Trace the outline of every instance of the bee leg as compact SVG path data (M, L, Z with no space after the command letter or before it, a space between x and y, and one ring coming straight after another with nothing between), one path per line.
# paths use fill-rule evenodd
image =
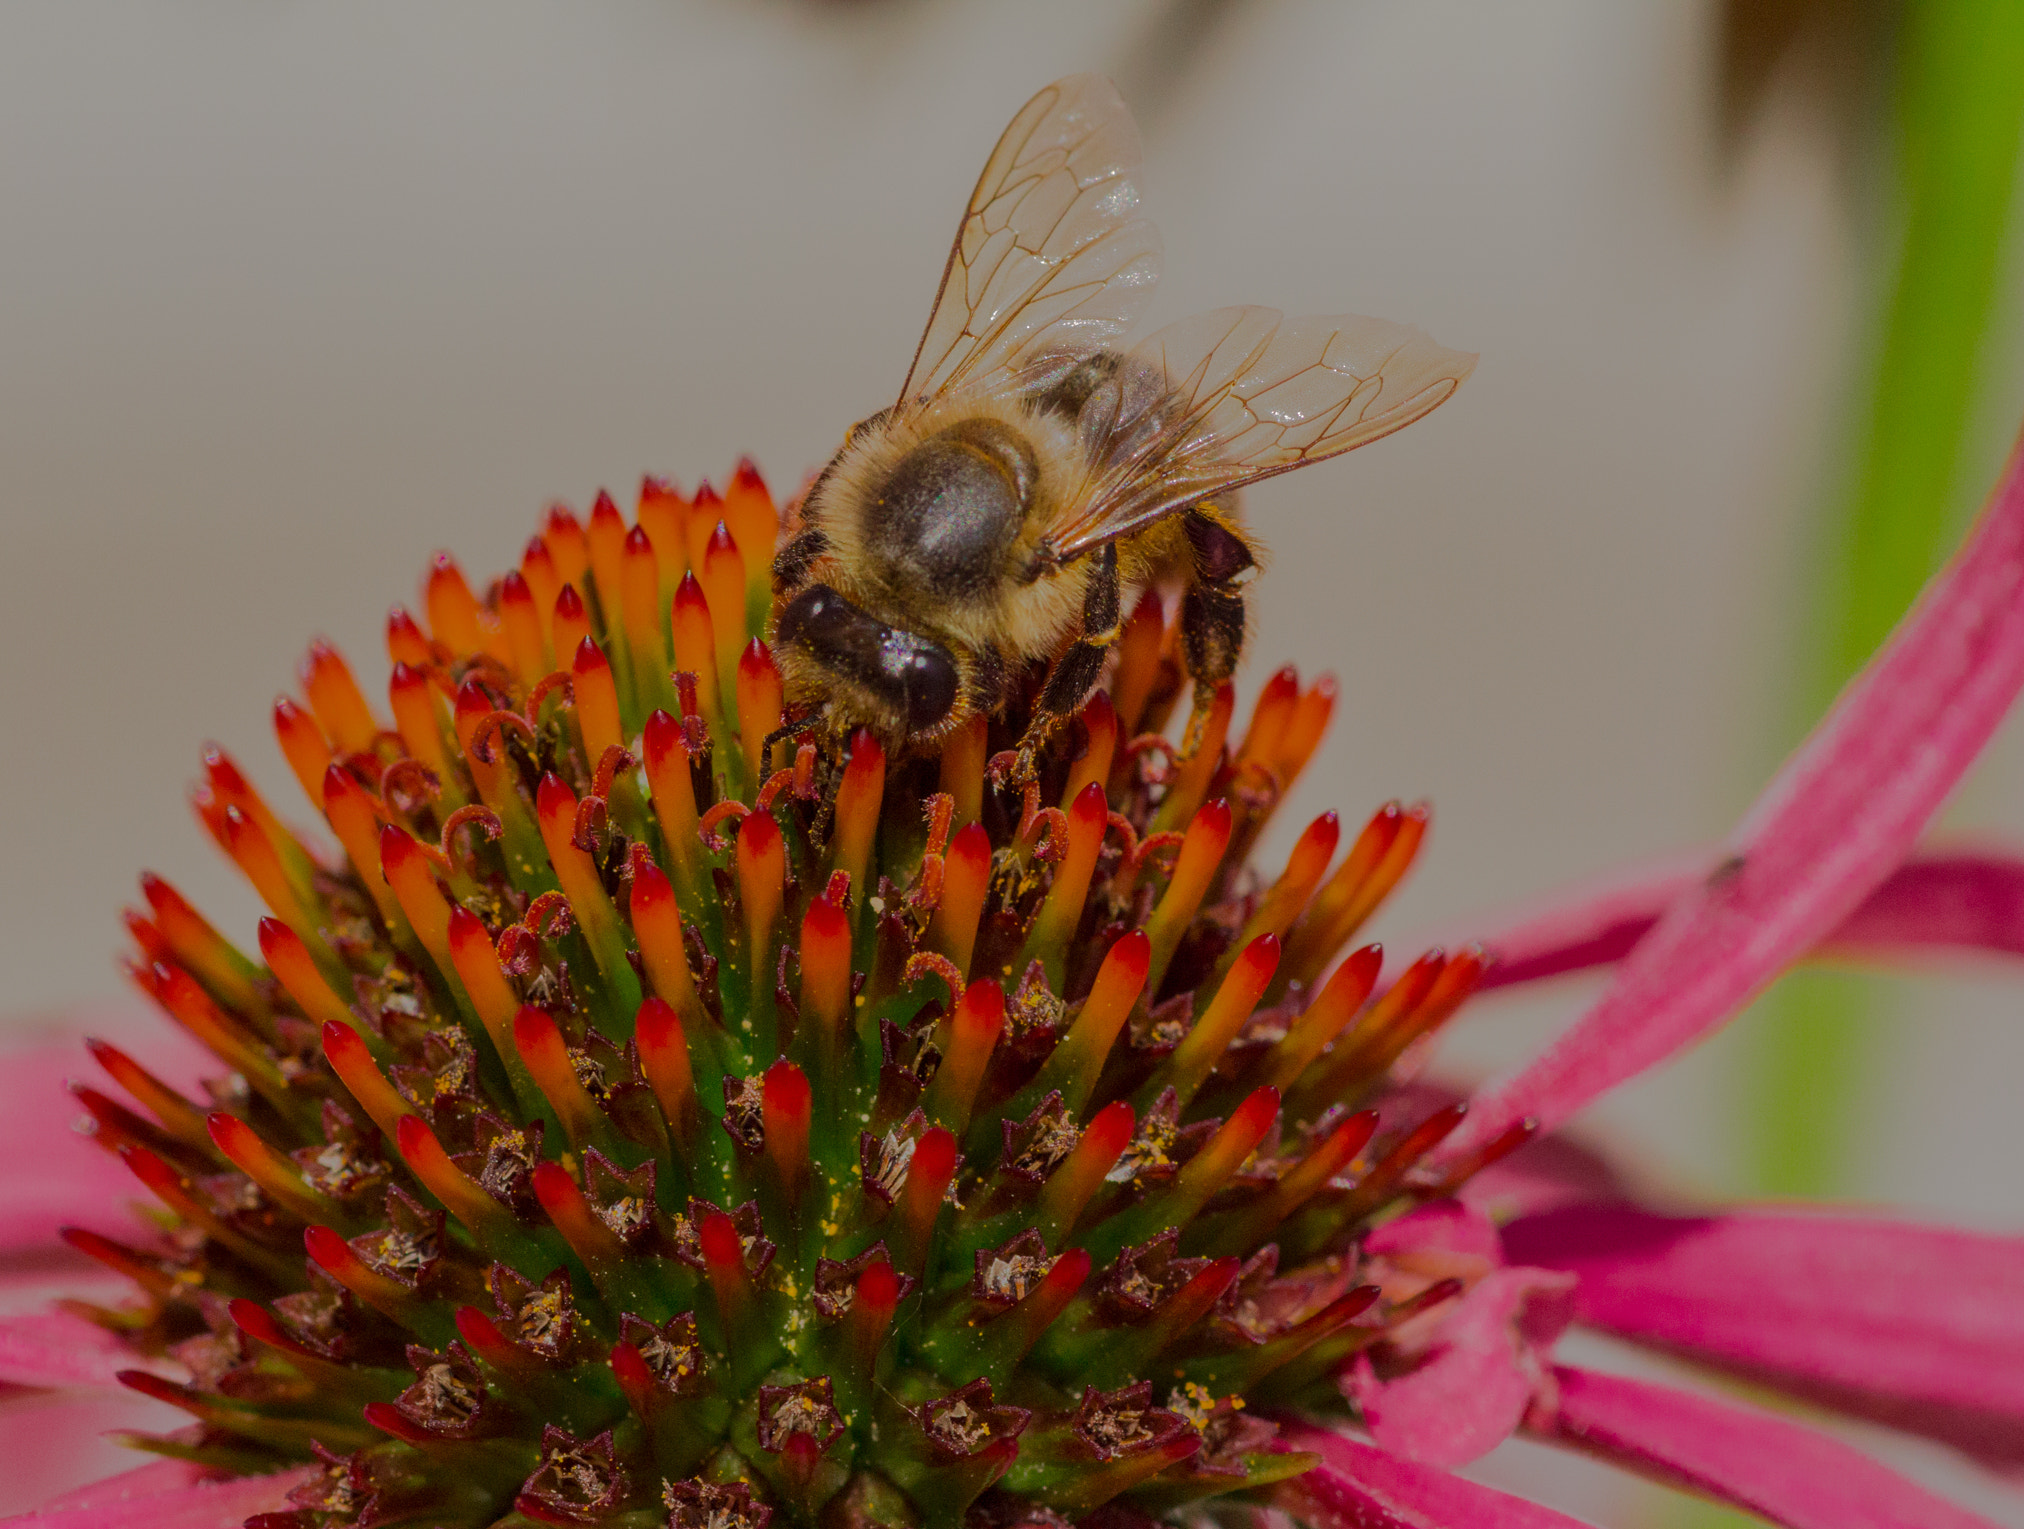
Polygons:
M1188 590L1182 602L1180 622L1184 664L1193 682L1192 708L1180 750L1181 757L1191 757L1200 745L1205 722L1218 689L1233 673L1242 644L1245 622L1245 608L1242 596L1221 587L1195 585Z
M1107 654L1118 636L1121 610L1117 552L1114 544L1106 544L1096 555L1085 597L1082 634L1050 670L1034 713L1018 749L1014 777L1019 783L1032 779L1037 769L1037 756L1057 726L1080 709L1095 686Z
M1200 745L1205 721L1218 689L1233 673L1242 650L1246 612L1240 582L1257 566L1249 548L1212 506L1200 506L1188 511L1182 523L1193 554L1195 580L1184 596L1179 619L1183 662L1193 682L1192 710L1180 749L1183 757L1192 755Z
M767 734L761 744L760 774L762 782L772 773L772 758L774 749L779 744L797 739L808 732L816 721L815 717L804 714L787 721Z

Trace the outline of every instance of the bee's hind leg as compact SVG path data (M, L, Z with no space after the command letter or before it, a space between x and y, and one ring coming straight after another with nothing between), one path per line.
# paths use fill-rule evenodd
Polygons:
M1121 605L1116 545L1108 543L1096 554L1085 597L1081 636L1051 668L1032 717L1018 747L1013 782L1022 784L1036 776L1038 755L1060 723L1078 712L1096 685L1106 656L1118 637L1121 623Z
M1205 722L1219 688L1233 674L1243 646L1246 612L1240 584L1257 565L1249 547L1212 509L1200 507L1187 511L1183 523L1193 556L1195 580L1185 592L1179 616L1183 663L1193 683L1192 709L1180 750L1182 757L1190 756L1200 747Z

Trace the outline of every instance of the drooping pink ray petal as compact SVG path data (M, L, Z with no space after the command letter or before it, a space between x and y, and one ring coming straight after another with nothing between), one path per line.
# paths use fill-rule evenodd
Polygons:
M181 1366L155 1363L121 1343L103 1328L61 1310L0 1318L0 1382L54 1388L118 1388L117 1373L124 1369L152 1369L164 1374L181 1375Z
M1573 1278L1556 1271L1516 1267L1498 1270L1480 1279L1442 1320L1433 1348L1423 1360L1393 1379L1381 1377L1366 1354L1343 1379L1343 1390L1356 1402L1373 1439L1388 1452L1432 1465L1456 1467L1478 1459L1508 1438L1535 1404L1551 1401L1552 1381L1546 1354L1570 1321Z
M149 1491L140 1489L141 1472L122 1479L134 1483L116 1496L98 1491L71 1495L70 1506L55 1506L0 1521L0 1529L238 1529L249 1515L286 1510L286 1493L308 1477L311 1468L299 1468L274 1475L216 1481L191 1480L184 1485Z
M0 1157L10 1168L0 1179L0 1256L57 1249L57 1228L73 1224L114 1237L133 1237L138 1225L126 1207L145 1198L117 1158L77 1133L75 1126L85 1113L65 1087L69 1079L85 1079L109 1087L81 1043L85 1033L105 1035L174 1086L187 1087L194 1077L218 1070L196 1046L155 1017L146 1017L133 1006L113 1006L62 1016L66 1038L0 1051Z
M1600 1000L1533 1063L1480 1096L1469 1118L1440 1149L1443 1161L1458 1160L1528 1116L1549 1130L1601 1093L1670 1055L1724 1021L1789 964L1820 943L1904 860L1935 811L1982 748L2024 684L2024 454L2013 454L1997 494L1965 545L1769 787L1732 837L1724 863L1678 898L1622 965Z
M1922 852L1899 867L1821 944L1820 953L1854 957L1952 951L2024 955L2024 858L2005 854L1963 850ZM1671 903L1697 879L1706 862L1698 856L1688 868L1672 862L1631 879L1584 891L1476 939L1497 957L1479 984L1478 991L1543 980L1623 960Z
M78 1133L75 1125L84 1113L65 1087L65 1080L90 1072L90 1058L77 1046L16 1053L0 1060L0 1160L12 1165L0 1179L0 1255L58 1249L57 1230L65 1224L81 1224L111 1236L132 1236L137 1225L125 1207L139 1197L131 1174L117 1158Z
M1620 1202L1633 1197L1609 1160L1562 1133L1535 1140L1472 1176L1458 1192L1458 1197L1500 1223L1571 1204Z
M1474 943L1482 946L1495 958L1477 984L1477 993L1539 981L1615 963L1625 958L1671 903L1703 876L1715 857L1705 849L1670 856L1600 881L1590 881L1533 901L1520 912L1453 929L1444 929L1438 938L1406 941L1403 948L1417 949L1430 943L1452 948Z
M100 1479L41 1504L39 1510L46 1513L59 1509L81 1508L147 1496L156 1496L218 1478L217 1472L187 1461L159 1459L130 1470Z
M1578 1521L1555 1511L1462 1479L1436 1467L1414 1463L1333 1432L1282 1419L1281 1437L1288 1448L1321 1454L1323 1465L1283 1484L1278 1490L1281 1502L1298 1517L1322 1529L1587 1529Z
M117 1309L136 1300L135 1286L121 1275L66 1247L56 1252L34 1256L0 1257L0 1316L27 1315L42 1312L58 1299L74 1298Z
M1371 1231L1361 1244L1365 1259L1421 1268L1429 1280L1453 1275L1475 1277L1504 1263L1501 1233L1486 1214L1466 1202L1453 1199L1437 1199L1419 1206Z
M63 1226L75 1226L124 1240L133 1239L141 1227L131 1209L142 1202L132 1177L117 1160L82 1141L64 1144L77 1150L51 1154L23 1173L33 1181L0 1180L0 1257L26 1251L52 1252L59 1248L58 1233Z
M112 1430L172 1432L188 1423L187 1413L134 1392L78 1391L35 1391L0 1385L0 1520L49 1504L54 1498L131 1469L137 1458L133 1450L105 1436Z
M1519 1221L1504 1229L1507 1258L1577 1274L1576 1320L1839 1410L1940 1440L1998 1465L2024 1464L2024 1238L1987 1236L1869 1218L1747 1213L1704 1218L1667 1217L1623 1206L1566 1208Z
M1832 953L1858 954L1952 950L2024 955L2024 856L1991 853L1934 851L1914 856L1889 877L1831 934L1826 947Z
M1840 1441L1775 1415L1657 1385L1565 1367L1558 1372L1560 1400L1557 1416L1544 1435L1674 1485L1732 1504L1790 1529L1995 1529L1989 1520L1938 1497Z

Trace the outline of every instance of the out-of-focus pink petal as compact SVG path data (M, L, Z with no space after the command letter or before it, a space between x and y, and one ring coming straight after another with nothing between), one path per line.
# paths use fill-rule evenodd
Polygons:
M1791 1529L1995 1529L1990 1521L1936 1496L1840 1441L1773 1415L1669 1388L1575 1369L1562 1368L1558 1415L1542 1433L1615 1463L1739 1507Z
M1454 1199L1441 1199L1422 1205L1372 1231L1362 1245L1366 1257L1399 1262L1432 1258L1444 1261L1456 1259L1472 1260L1487 1268L1502 1264L1503 1252L1499 1231L1482 1211Z
M1393 1379L1381 1378L1366 1354L1343 1378L1344 1393L1356 1402L1374 1441L1391 1453L1432 1465L1459 1466L1483 1456L1511 1435L1535 1403L1551 1406L1553 1382L1545 1355L1571 1320L1574 1279L1566 1274L1526 1268L1506 1268L1483 1277L1450 1309L1426 1358Z
M78 1387L116 1388L118 1371L128 1369L152 1369L165 1374L181 1374L180 1366L154 1364L121 1343L103 1328L67 1312L52 1311L0 1318L0 1382L52 1388Z
M1623 1202L1633 1195L1605 1158L1561 1133L1531 1141L1518 1151L1474 1174L1458 1192L1458 1197L1500 1223L1572 1204Z
M140 1496L155 1496L219 1478L216 1471L185 1461L158 1459L130 1470L94 1481L73 1491L66 1492L39 1505L39 1510L45 1514L59 1509L82 1508L123 1501Z
M1989 853L1931 851L1912 858L1883 883L1829 936L1828 951L1856 955L1950 949L2024 955L2024 857Z
M1481 944L1495 959L1477 984L1478 994L1506 986L1531 983L1614 963L1625 958L1668 906L1706 874L1712 858L1709 851L1701 850L1673 856L1604 881L1575 886L1534 902L1516 914L1493 918L1487 931L1479 925L1455 931L1432 943L1453 946ZM1407 942L1407 948L1419 948L1424 942Z
M66 1087L67 1080L84 1079L108 1087L81 1041L86 1034L101 1034L172 1085L188 1088L196 1077L219 1071L214 1059L206 1066L204 1052L165 1021L132 1005L110 1005L60 1016L45 1029L63 1031L61 1037L0 1052L0 1161L10 1165L0 1180L0 1257L57 1248L57 1228L74 1224L115 1237L132 1237L137 1227L128 1206L145 1198L119 1160L75 1131L83 1112Z
M131 1235L135 1224L123 1207L138 1197L133 1177L116 1158L78 1133L76 1126L84 1113L64 1084L94 1071L89 1055L78 1045L51 1045L0 1055L0 1159L10 1166L0 1178L0 1255L56 1249L59 1226L79 1223L110 1235Z
M2024 859L2003 853L1962 851L1925 851L1903 864L1825 939L1821 953L1851 957L1954 951L2024 955ZM1538 910L1500 930L1473 937L1496 956L1477 991L1537 981L1613 963L1626 956L1672 902L1706 871L1705 857L1697 857L1686 869L1673 862L1632 879L1577 893L1566 901Z
M1330 1431L1282 1419L1281 1437L1287 1448L1320 1454L1324 1465L1282 1484L1276 1494L1289 1511L1322 1529L1586 1529L1580 1522L1544 1507L1469 1482L1436 1467L1412 1462Z
M1989 508L1950 567L1931 584L1873 662L1848 687L1802 749L1787 763L1731 839L1723 864L1680 896L1621 966L1599 1002L1526 1069L1484 1093L1439 1154L1449 1162L1483 1146L1527 1116L1549 1130L1597 1095L1681 1049L1728 1018L1784 968L1821 942L1906 858L1931 817L1982 748L2024 684L2024 453L2016 453Z
M51 1499L131 1468L139 1457L132 1450L105 1436L111 1430L171 1432L188 1424L188 1414L134 1392L25 1390L0 1385L0 1519L48 1504Z
M1576 1274L1575 1319L1844 1411L1947 1442L1999 1465L2024 1464L2024 1238L1985 1236L1877 1219L1758 1213L1706 1218L1668 1218L1628 1207L1576 1207L1521 1220L1504 1229L1508 1258Z
M72 1494L70 1506L53 1506L1 1521L0 1529L159 1529L238 1529L249 1515L287 1509L286 1494L311 1474L311 1468L299 1468L273 1475L213 1481L199 1480L149 1491L144 1484L130 1484L119 1493ZM124 1480L132 1483L140 1472Z
M0 1317L40 1313L60 1298L75 1298L114 1308L134 1302L136 1294L133 1284L119 1274L68 1248L34 1257L0 1258Z

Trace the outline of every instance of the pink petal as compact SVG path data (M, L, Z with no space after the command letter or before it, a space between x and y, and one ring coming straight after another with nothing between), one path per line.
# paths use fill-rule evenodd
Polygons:
M1489 1268L1503 1263L1502 1241L1495 1225L1478 1209L1450 1198L1424 1204L1372 1231L1363 1242L1364 1256L1398 1262L1428 1258L1471 1260Z
M1773 1415L1655 1385L1565 1367L1559 1371L1560 1405L1549 1435L1625 1467L1736 1506L1792 1529L1994 1529L1990 1521L1936 1496L1839 1441Z
M1561 1133L1531 1141L1516 1152L1473 1175L1458 1193L1461 1199L1500 1223L1573 1203L1618 1203L1632 1197L1606 1158Z
M2024 953L2024 859L1991 853L1926 851L1903 864L1830 934L1820 949L1838 955L1910 954L1925 949ZM1671 864L1635 879L1579 894L1496 932L1474 937L1497 957L1479 985L1479 991L1538 981L1615 962L1626 956L1678 895L1692 886L1706 863L1698 858L1688 870Z
M112 1429L170 1433L188 1423L188 1414L134 1392L28 1391L0 1386L0 1522L105 1477L130 1469L141 1456L107 1436Z
M1677 855L1601 883L1587 883L1555 894L1550 901L1536 903L1514 917L1496 921L1487 932L1481 927L1449 932L1436 941L1406 942L1409 950L1432 942L1451 947L1472 943L1483 945L1495 958L1477 986L1479 991L1536 982L1621 961L1653 926L1665 909L1705 874L1713 857L1704 850Z
M2018 454L1966 545L1770 786L1732 838L1725 863L1678 898L1620 968L1599 1002L1527 1069L1485 1093L1440 1154L1453 1162L1529 1115L1549 1130L1601 1093L1670 1055L1724 1021L1790 963L1821 942L1906 858L1928 821L1982 748L2024 683L2024 454Z
M1978 1235L1876 1219L1753 1213L1710 1218L1669 1218L1626 1207L1573 1207L1522 1220L1504 1231L1508 1258L1578 1274L1575 1319L1859 1416L1947 1442L1995 1463L2024 1463L2024 1239Z
M1380 1379L1366 1354L1343 1379L1343 1391L1356 1402L1375 1441L1389 1452L1433 1465L1460 1466L1483 1456L1511 1435L1536 1401L1550 1405L1553 1385L1543 1356L1571 1320L1573 1277L1527 1268L1506 1268L1482 1278L1453 1306L1427 1359L1393 1380Z
M116 1309L135 1300L135 1287L124 1276L66 1248L55 1254L0 1259L0 1316L36 1315L61 1298L77 1298Z
M0 1159L10 1166L0 1178L0 1253L58 1248L57 1228L78 1221L110 1235L132 1235L135 1223L119 1208L137 1197L137 1186L121 1162L76 1131L84 1112L64 1085L68 1079L86 1077L97 1070L79 1045L62 1045L12 1053L0 1061Z
M1849 953L1943 947L2024 955L2024 858L1986 853L1928 851L1910 859L1868 897L1835 931L1827 943L1833 950Z
M60 1508L82 1508L139 1496L152 1496L184 1488L215 1478L216 1472L187 1461L158 1459L128 1471L100 1479L40 1504L40 1511L47 1513Z
M73 1387L116 1388L119 1370L150 1369L167 1374L181 1374L180 1366L153 1364L95 1324L63 1311L51 1311L30 1315L0 1317L0 1382L52 1388Z
M81 1042L84 1033L102 1034L173 1085L189 1088L194 1077L219 1071L218 1065L161 1018L123 1005L62 1016L73 1037L0 1053L0 1161L10 1166L0 1177L0 1256L59 1247L55 1233L63 1225L79 1225L113 1237L132 1238L138 1226L127 1206L146 1199L122 1163L74 1129L84 1113L65 1085L71 1078L109 1086Z
M239 1529L247 1517L257 1513L286 1510L286 1493L311 1475L314 1468L303 1467L273 1475L216 1481L196 1481L151 1491L141 1472L131 1474L128 1487L119 1493L72 1494L70 1506L53 1506L0 1521L0 1529L156 1529Z
M1408 1461L1333 1432L1282 1419L1281 1437L1287 1448L1321 1454L1324 1464L1276 1489L1282 1505L1319 1529L1586 1529L1577 1520L1540 1506L1461 1479L1435 1467Z

